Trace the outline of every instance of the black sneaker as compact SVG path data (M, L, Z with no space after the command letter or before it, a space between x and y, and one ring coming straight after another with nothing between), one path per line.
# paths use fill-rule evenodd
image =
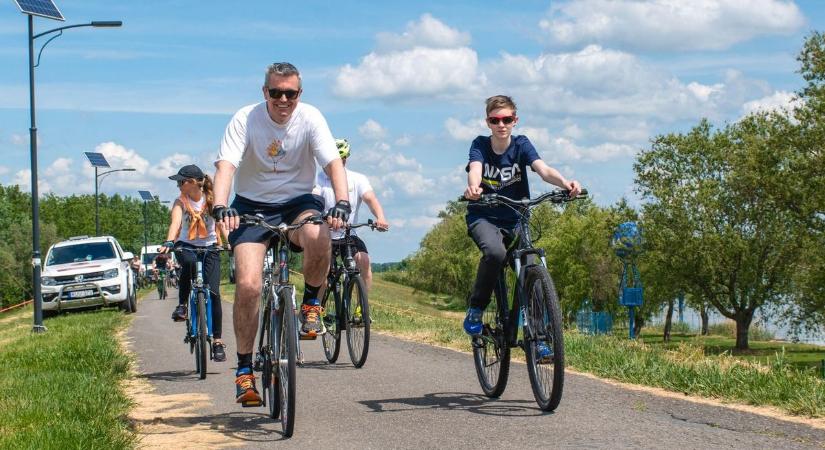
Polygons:
M181 322L186 320L187 316L187 309L186 305L178 305L172 314L172 320L176 322Z
M222 342L216 342L212 344L213 361L218 362L224 362L226 359L225 350L224 352L225 344Z

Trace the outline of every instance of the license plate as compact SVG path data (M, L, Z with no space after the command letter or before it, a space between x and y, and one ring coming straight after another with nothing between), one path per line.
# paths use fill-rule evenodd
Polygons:
M95 291L93 290L82 290L78 291L73 291L69 292L69 296L70 298L74 298L85 297L93 295Z

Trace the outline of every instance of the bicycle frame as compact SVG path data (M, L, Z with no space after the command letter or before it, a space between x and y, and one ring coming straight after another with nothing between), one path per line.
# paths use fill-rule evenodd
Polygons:
M508 308L506 312L506 323L501 324L505 331L507 345L511 347L522 347L524 343L518 340L518 334L521 324L526 323L530 327L529 321L525 321L526 313L526 301L523 291L524 279L527 267L536 263L529 261L531 255L537 255L544 269L547 269L546 257L544 249L533 247L529 226L529 220L532 213L528 207L522 214L513 236L513 243L516 248L509 250L505 265L500 273L495 289L502 302L499 306L504 306ZM513 297L508 300L507 277L507 266L511 261L513 265L513 271L516 275L513 284Z

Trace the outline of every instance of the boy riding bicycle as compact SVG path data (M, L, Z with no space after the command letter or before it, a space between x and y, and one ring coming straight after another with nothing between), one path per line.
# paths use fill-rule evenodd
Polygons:
M522 135L511 135L518 120L516 105L509 96L499 95L486 99L486 123L491 132L491 136L478 136L471 144L467 168L468 183L463 196L470 200L478 200L482 194L495 193L516 199L529 198L530 193L526 169L528 166L547 183L569 190L571 198L577 196L581 190L578 181L568 181L555 169L545 164L528 138ZM469 234L482 253L475 282L469 298L469 306L463 325L465 332L472 336L479 336L482 331L482 313L489 303L491 295L507 255L506 239L508 243L519 218L518 214L509 207L482 207L470 203L467 210L466 221ZM551 351L542 342L538 351L541 358L548 356Z

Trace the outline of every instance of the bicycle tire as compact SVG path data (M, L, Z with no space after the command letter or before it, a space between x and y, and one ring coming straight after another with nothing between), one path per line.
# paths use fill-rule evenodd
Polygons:
M555 410L561 401L564 379L564 348L560 306L553 281L546 269L542 266L534 265L526 268L525 278L526 318L524 325L524 348L527 358L528 372L535 399L541 409L548 412ZM536 348L539 342L544 342L552 352L550 362L538 361Z
M295 421L296 387L297 341L296 314L292 298L292 287L281 289L279 296L281 310L280 314L281 326L279 332L278 382L279 390L282 428L285 437L292 437Z
M197 297L197 326L198 330L197 337L197 349L196 353L198 354L198 373L200 379L205 379L207 375L207 336L206 313L206 301L203 292L198 292Z
M337 361L340 351L341 342L340 338L341 334L341 321L338 316L338 311L343 308L338 308L340 303L339 299L340 297L336 283L328 283L328 287L322 300L323 319L326 332L322 337L322 345L327 361L332 364Z
M356 368L360 368L365 364L368 355L370 338L370 322L369 307L365 284L359 275L354 275L349 278L345 290L345 297L347 316L346 330L347 334L347 346L351 361ZM353 299L357 303L353 306Z
M270 289L264 313L268 320L262 321L265 328L264 332L266 337L266 349L262 352L263 360L263 373L262 380L266 398L269 409L269 414L272 419L279 419L281 410L278 392L279 387L273 373L273 360L274 352L277 347L276 343L278 330L277 323L279 316L276 311L272 310L274 292Z
M483 326L481 339L474 339L473 346L474 363L479 383L485 395L492 398L499 398L505 390L508 380L510 364L510 349L504 325L507 321L507 300L497 288L494 297L483 313L482 320Z

